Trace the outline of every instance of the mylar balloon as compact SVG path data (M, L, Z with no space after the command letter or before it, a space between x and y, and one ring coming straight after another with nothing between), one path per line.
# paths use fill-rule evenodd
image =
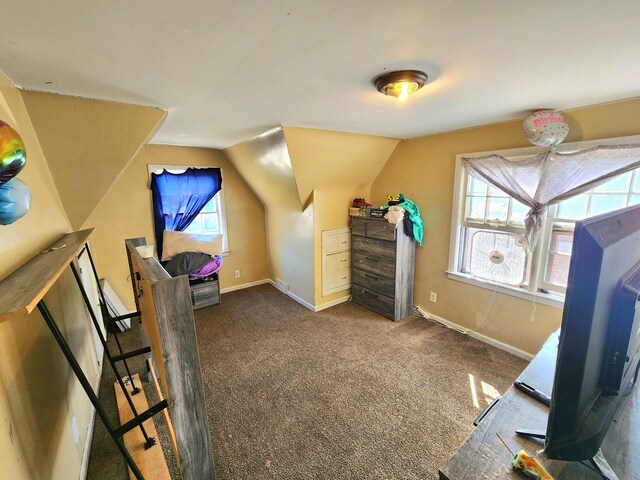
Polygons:
M0 185L4 184L20 172L26 163L26 152L23 141L18 133L6 123L0 120Z
M526 138L534 145L545 147L554 147L563 141L568 134L569 130L568 124L560 112L552 110L541 110L532 114L525 119L523 123L523 132Z
M18 179L12 179L0 186L0 225L8 225L13 223L25 215L29 211L31 200L31 194L27 185Z

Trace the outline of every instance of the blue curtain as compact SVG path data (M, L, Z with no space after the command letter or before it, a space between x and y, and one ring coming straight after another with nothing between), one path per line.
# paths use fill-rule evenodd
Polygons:
M222 181L220 168L188 168L184 173L176 174L165 171L159 174L152 174L151 185L153 203L156 241L158 256L162 260L162 242L164 230L182 231L188 227L205 205L221 189Z

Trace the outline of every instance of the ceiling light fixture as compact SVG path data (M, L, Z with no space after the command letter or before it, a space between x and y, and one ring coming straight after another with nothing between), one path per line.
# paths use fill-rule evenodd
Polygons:
M414 70L404 70L385 73L379 76L374 80L374 84L378 91L386 95L394 96L400 101L405 100L409 94L419 90L426 82L428 77L425 72Z

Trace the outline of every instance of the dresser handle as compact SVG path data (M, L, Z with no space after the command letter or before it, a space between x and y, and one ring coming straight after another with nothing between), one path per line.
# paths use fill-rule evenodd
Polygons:
M339 243L343 244L347 244L349 242L345 241L343 241Z
M376 297L377 299L377 295L363 290L363 293L369 296Z
M344 276L340 278L343 279L343 280L347 278L347 276Z
M346 259L341 259L340 262L345 262L348 260Z

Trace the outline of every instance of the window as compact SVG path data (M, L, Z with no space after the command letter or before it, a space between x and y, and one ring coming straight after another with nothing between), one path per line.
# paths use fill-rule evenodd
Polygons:
M220 204L221 190L207 203L189 226L184 231L188 233L223 234L222 227L222 218Z
M617 176L585 193L573 197L549 207L544 223L543 231L535 251L529 253L524 235L525 231L524 220L529 208L497 189L473 177L462 167L460 158L467 155L459 155L456 178L449 273L450 278L489 288L499 288L502 292L524 297L539 296L541 302L560 307L566 290L575 221L640 203L640 171L636 170ZM541 152L536 148L527 148L498 153L512 160L523 159ZM627 138L609 141L587 142L563 146L566 151L578 150L595 144L612 143L630 143Z
M229 250L228 245L228 239L223 188L202 208L201 211L192 222L184 231L188 233L209 234L222 234L222 242L223 256L227 255ZM164 170L177 174L185 172L187 168L197 168L199 167L168 165L148 165L149 178L152 173L160 173Z

